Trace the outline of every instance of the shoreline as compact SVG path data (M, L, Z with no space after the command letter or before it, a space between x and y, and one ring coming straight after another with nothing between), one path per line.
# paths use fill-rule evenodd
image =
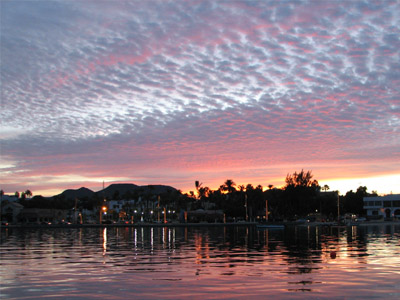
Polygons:
M12 229L17 228L24 229L69 228L110 228L117 227L115 228L131 227L135 228L148 227L202 227L245 226L247 227L261 225L282 225L286 228L287 227L341 227L364 226L372 226L395 225L400 225L400 220L395 221L378 221L354 222L346 224L339 224L336 222L313 222L307 223L285 222L257 223L259 222L221 223L146 223L122 224L43 224L18 224L0 225L1 229Z
M165 223L147 223L143 223L123 224L51 224L47 225L37 224L12 224L5 226L1 225L1 229L14 228L36 228L40 229L47 228L110 228L115 227L119 228L128 227L138 228L145 227L212 227L235 226L255 226L259 223L254 222L232 223Z

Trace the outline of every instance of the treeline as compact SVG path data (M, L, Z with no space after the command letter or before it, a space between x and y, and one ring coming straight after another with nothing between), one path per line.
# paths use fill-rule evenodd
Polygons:
M196 181L195 186L196 186L198 202L197 206L200 207L206 203L213 203L217 209L222 209L228 216L252 219L261 215L265 210L266 203L268 203L269 218L277 220L284 219L294 219L312 214L320 214L327 218L333 219L337 217L338 211L338 200L340 214L350 213L360 215L364 215L363 202L363 198L367 196L377 196L376 192L368 193L366 187L360 186L356 192L350 191L343 196L339 196L337 191L329 192L329 187L326 185L321 187L310 171L301 170L292 174L288 174L285 180L285 185L282 189L275 188L270 184L265 192L262 186L259 185L255 187L250 184L237 186L232 180L228 180L216 190L211 190L200 183ZM194 192L191 197L195 197Z
M321 187L310 171L302 170L286 176L284 188L276 188L270 184L266 190L260 185L256 186L250 184L237 186L233 180L227 179L216 191L209 188L198 181L194 183L196 190L186 194L176 190L156 194L150 190L145 192L126 193L121 196L116 192L110 200L136 200L141 199L141 208L150 210L156 206L168 207L177 211L186 210L206 209L222 210L228 218L239 218L253 220L265 213L266 202L268 205L269 219L274 220L299 218L318 213L329 219L337 218L338 208L338 200L340 214L350 213L364 216L363 198L367 196L376 196L377 192L368 193L366 186L360 186L355 192L351 191L340 197L337 191L330 191L327 185ZM18 201L26 208L47 208L68 209L75 208L80 209L97 210L104 202L104 197L96 193L91 197L84 197L77 199L67 199L61 195L48 198L36 195L29 200L22 196Z

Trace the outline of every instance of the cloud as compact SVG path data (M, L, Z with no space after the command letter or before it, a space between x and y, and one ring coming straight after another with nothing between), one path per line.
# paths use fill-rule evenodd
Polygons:
M266 165L275 170L280 166L299 163L314 165L317 161L321 166L334 162L363 162L367 171L368 160L387 161L398 157L399 137L399 5L397 1L336 3L332 2L296 1L290 3L242 1L214 2L156 1L111 3L50 1L46 2L2 2L1 56L2 104L1 123L9 128L2 135L2 153L17 163L8 171L24 178L38 174L97 176L151 179L155 170L165 170L157 177L181 174L173 182L186 182L193 174L214 177L218 169L221 174L240 169L262 169L268 177L271 173Z

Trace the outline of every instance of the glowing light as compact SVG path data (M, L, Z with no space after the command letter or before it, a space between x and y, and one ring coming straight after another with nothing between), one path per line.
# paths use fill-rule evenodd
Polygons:
M377 191L379 195L395 193L394 194L400 193L400 174L393 175L379 176L374 177L354 178L333 179L319 182L322 187L326 183L330 188L330 190L338 190L341 194L345 194L346 192L351 190L356 191L359 186L365 186L368 188L367 192Z
M105 227L103 231L103 255L105 255L107 250L107 228Z

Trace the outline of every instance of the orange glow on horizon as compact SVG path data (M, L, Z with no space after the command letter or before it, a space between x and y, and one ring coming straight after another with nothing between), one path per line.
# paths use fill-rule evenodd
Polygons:
M106 187L114 183L131 183L139 186L154 185L158 184L170 186L189 194L192 190L197 196L195 181L199 179L203 187L207 187L212 190L218 190L229 178L235 183L234 187L238 190L241 185L245 186L250 183L255 189L260 184L265 192L269 185L279 189L284 187L286 175L295 171L285 173L281 172L278 176L259 176L261 175L241 177L228 176L224 179L221 175L216 176L215 171L209 174L202 172L201 176L196 176L194 180L186 178L182 181L178 178L169 183L167 175L165 180L157 180L157 182L144 182L144 178L139 181L134 179L131 180L127 177L119 179L110 177L105 179ZM353 176L339 172L342 176L335 177L333 172L328 172L314 171L310 168L314 179L318 180L320 186L328 185L331 192L337 190L342 195L351 190L355 191L360 186L366 186L368 192L377 191L379 195L388 194L396 194L400 193L400 174L394 174L367 176L360 174ZM94 178L71 175L64 175L59 178L55 175L52 180L46 184L40 176L36 178L32 178L29 184L20 184L25 187L17 191L22 192L28 189L35 195L41 195L47 197L57 195L68 189L77 189L85 187L95 192L102 190L102 181L98 177ZM13 195L16 191L3 189L6 195ZM301 168L291 169L300 171ZM305 167L304 170L309 170Z

